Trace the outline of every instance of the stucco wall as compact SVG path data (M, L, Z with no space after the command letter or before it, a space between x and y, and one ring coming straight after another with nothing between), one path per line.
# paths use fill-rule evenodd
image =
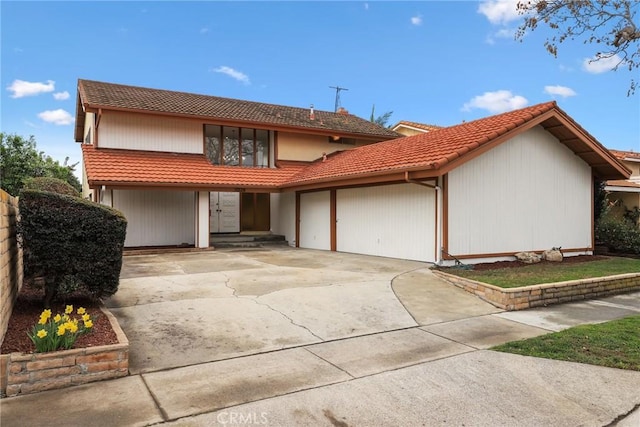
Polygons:
M330 143L328 136L296 134L298 133L279 132L277 141L278 145L278 156L279 160L287 160L310 161L316 160L322 157L323 153L329 154L338 151L348 150L358 146L365 145L363 141L356 141L356 145Z
M22 285L23 279L23 266L22 251L17 244L16 233L16 225L18 213L18 199L11 196L3 190L0 190L0 296L1 302L0 335L0 343L3 341L16 297Z

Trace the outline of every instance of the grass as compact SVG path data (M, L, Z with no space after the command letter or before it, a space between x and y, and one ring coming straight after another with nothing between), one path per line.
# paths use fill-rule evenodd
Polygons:
M607 276L628 273L640 273L640 259L612 257L610 258L593 261L570 263L541 263L515 268L502 268L476 271L472 270L443 269L444 272L504 288L509 288L590 278Z
M593 325L582 325L559 332L519 341L511 342L492 348L492 350L529 356L568 361L623 369L640 371L640 315Z

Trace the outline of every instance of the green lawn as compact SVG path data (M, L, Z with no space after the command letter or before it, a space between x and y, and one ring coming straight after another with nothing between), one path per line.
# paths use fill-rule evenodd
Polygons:
M526 286L538 284L607 276L628 273L640 273L640 259L612 257L594 261L570 263L540 263L517 268L505 268L479 271L450 268L442 268L441 271L485 283L507 288Z
M492 348L492 350L530 356L569 361L632 370L640 371L640 315L594 325L582 325L559 332L520 341L511 342Z

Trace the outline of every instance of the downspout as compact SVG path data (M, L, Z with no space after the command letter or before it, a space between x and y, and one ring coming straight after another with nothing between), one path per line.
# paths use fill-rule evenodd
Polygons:
M441 188L439 185L429 184L425 182L411 179L409 177L409 172L405 170L405 182L422 186L430 188L435 189L436 193L436 202L437 206L436 215L436 262L437 266L442 264L442 227L443 203L442 199Z

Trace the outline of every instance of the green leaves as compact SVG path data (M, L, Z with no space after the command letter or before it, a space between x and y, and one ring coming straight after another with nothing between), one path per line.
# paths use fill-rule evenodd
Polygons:
M48 177L57 178L68 183L77 190L81 190L81 185L74 173L76 164L70 165L60 163L36 149L36 141L32 135L27 139L15 134L0 133L0 187L12 195L17 196L25 184L30 178L39 177Z

